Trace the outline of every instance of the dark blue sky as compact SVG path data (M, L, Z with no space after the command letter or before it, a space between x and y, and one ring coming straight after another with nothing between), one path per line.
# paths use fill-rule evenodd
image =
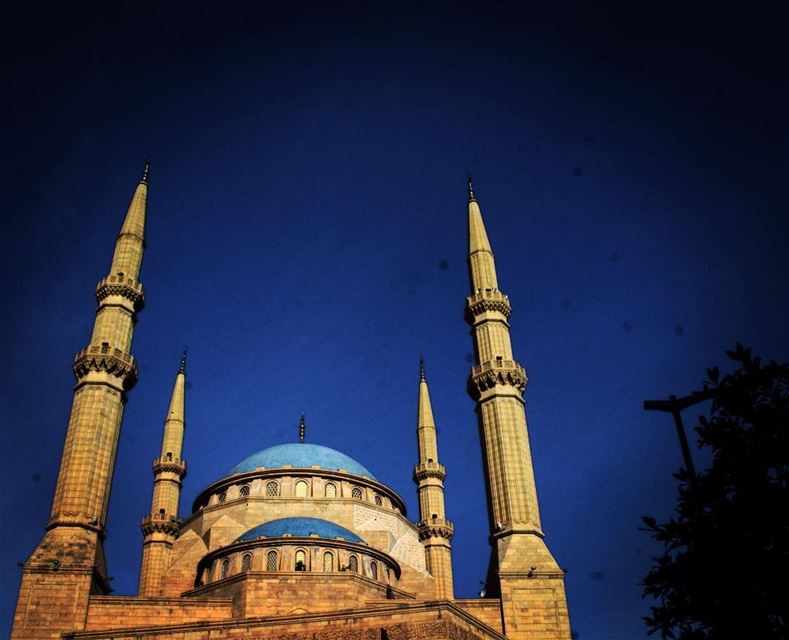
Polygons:
M109 268L113 244L146 154L153 155L146 254L141 275L148 296L134 336L141 379L127 402L109 514L107 548L116 593L135 592L141 552L140 517L149 510L152 459L158 453L163 417L183 344L190 348L184 513L199 490L255 450L296 439L299 413L307 411L309 441L336 448L357 459L405 498L411 518L418 516L411 470L416 459L415 426L419 353L425 353L442 458L447 467L447 512L456 524L454 552L456 594L467 598L478 593L488 557L486 513L476 420L465 387L472 349L462 310L469 288L466 270L465 172L471 170L496 257L501 287L512 299L513 350L528 371L527 412L543 522L549 546L565 568L572 625L581 639L620 640L645 637L639 583L658 550L638 528L642 514L670 515L680 454L670 417L643 413L642 400L689 392L738 340L766 357L789 359L787 279L787 48L779 15L766 5L747 14L723 13L720 5L582 6L559 4L550 9L503 3L399 5L372 13L367 4L157 6L116 3L9 15L5 25L3 325L2 410L2 630L10 626L21 562L40 539L49 511L71 400L71 358L89 339L95 305L93 287Z

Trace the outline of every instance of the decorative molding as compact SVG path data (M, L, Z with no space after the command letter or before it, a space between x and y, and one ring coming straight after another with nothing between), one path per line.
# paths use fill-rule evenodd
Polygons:
M414 482L418 482L430 478L435 478L442 481L446 478L446 471L444 465L433 462L428 462L415 465L413 473Z
M142 517L141 530L144 536L146 537L154 533L162 533L176 537L179 531L181 522L176 516L172 516L157 514L153 514Z
M486 391L498 385L507 385L515 387L521 393L525 390L528 380L525 369L513 360L495 359L497 360L488 361L472 368L468 383L468 390L471 396L476 400Z
M422 520L417 523L418 532L420 541L435 537L440 537L450 541L454 534L454 525L452 521L442 518L432 518L428 520Z
M477 291L474 295L467 297L466 314L466 320L470 323L474 323L475 317L487 312L497 312L508 318L512 310L507 296L497 289L486 289Z
M80 380L90 372L105 372L122 380L124 389L128 390L135 385L137 378L137 366L133 356L109 345L91 345L76 353L72 369L76 378Z
M153 460L152 467L154 475L158 475L160 473L172 473L176 474L181 478L185 477L186 473L186 461L179 458L169 458L166 456L162 456Z
M141 310L144 305L144 294L142 284L134 279L118 276L107 276L98 282L96 288L96 298L100 305L104 299L110 296L121 296L129 300L132 304L135 312Z

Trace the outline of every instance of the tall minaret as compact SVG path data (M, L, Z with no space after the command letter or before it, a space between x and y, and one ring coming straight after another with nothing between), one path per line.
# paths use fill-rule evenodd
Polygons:
M523 395L527 382L525 370L513 359L508 320L511 310L509 299L498 288L494 258L469 175L468 192L469 266L472 294L467 300L466 318L471 326L476 360L469 379L469 393L476 402L485 466L493 554L486 589L488 597L501 597L504 632L509 639L531 638L535 628L552 631L540 638L570 638L570 632L564 588L564 574L548 550L543 540L525 413Z
M185 424L185 395L186 351L184 351L179 370L176 376L168 412L164 425L161 454L153 463L154 483L150 514L143 518L141 528L144 537L139 589L140 596L161 596L162 580L170 564L171 549L179 530L178 512L182 479L186 473L186 461L181 457Z
M23 566L22 579L12 633L13 638L49 638L62 632L84 628L89 594L110 592L102 547L110 489L126 393L135 384L137 369L135 360L130 353L135 316L143 305L143 288L138 279L143 253L149 166L147 162L134 194L116 243L110 273L96 286L97 312L90 344L76 354L73 369L77 382L50 517L44 537Z
M443 482L446 476L445 467L439 463L436 430L425 373L424 360L420 358L420 374L418 404L417 431L419 463L415 466L413 476L418 488L420 519L418 525L419 537L425 547L427 568L435 580L437 599L453 599L453 578L450 541L454 533L453 523L446 519Z

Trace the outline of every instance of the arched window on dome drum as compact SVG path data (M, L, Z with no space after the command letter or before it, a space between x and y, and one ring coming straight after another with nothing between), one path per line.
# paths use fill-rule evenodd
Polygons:
M332 498L336 497L337 490L335 484L331 483L327 483L325 486L325 497Z
M278 555L276 551L272 550L267 553L266 564L266 571L274 572L278 570Z
M239 492L241 497L247 497L251 494L250 493L251 490L249 485L244 485L240 487L240 492Z
M374 499L375 504L378 506L382 506L382 499L380 496L376 495Z
M328 551L324 553L323 560L323 572L334 572L334 557L332 553Z
M378 570L377 563L373 561L370 563L370 567L371 577L375 580L379 579L378 578Z
M350 555L348 563L348 570L355 573L358 573L358 558L354 555Z
M278 483L273 481L266 484L266 497L274 497L279 495Z
M390 584L391 582L391 574L389 568L385 568L385 579L387 584Z
M294 567L295 571L306 571L306 555L305 551L300 549L296 551L295 558L295 565Z
M226 558L222 560L220 568L220 579L226 578L229 572L230 564L230 558Z
M226 501L227 497L227 493L224 491L220 493L218 497L218 501L219 503L223 503Z
M242 572L247 572L251 570L252 564L252 555L248 553L244 554L242 558L241 569Z
M352 498L357 499L362 499L362 492L360 488L356 487L355 486L352 490Z
M297 481L295 488L295 493L296 497L306 497L308 494L308 486L307 482L303 481Z

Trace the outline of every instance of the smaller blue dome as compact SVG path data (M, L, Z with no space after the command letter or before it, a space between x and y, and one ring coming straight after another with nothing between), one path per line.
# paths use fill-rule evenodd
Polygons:
M321 519L306 517L290 517L270 521L252 528L236 539L235 542L247 541L262 537L271 538L277 538L285 535L300 536L306 537L312 535L329 539L342 538L347 541L354 542L363 542L359 536L343 527L332 522Z

